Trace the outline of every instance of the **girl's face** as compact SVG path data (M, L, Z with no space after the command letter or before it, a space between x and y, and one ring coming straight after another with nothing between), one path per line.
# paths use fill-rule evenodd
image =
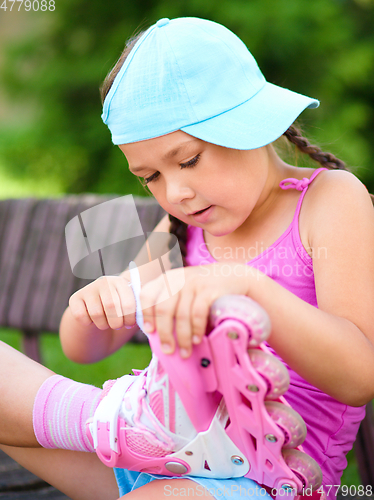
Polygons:
M265 188L268 178L269 157L267 147L244 151L226 148L202 141L179 130L157 138L118 146L127 157L130 171L135 175L141 177L159 203L167 212L188 224L201 227L215 236L222 236L233 232L243 225L253 211L261 206L262 202L266 199Z

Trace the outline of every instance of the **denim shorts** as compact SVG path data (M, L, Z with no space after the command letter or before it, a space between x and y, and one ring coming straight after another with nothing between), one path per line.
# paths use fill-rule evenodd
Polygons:
M223 499L242 500L248 498L256 500L272 500L269 494L253 480L244 477L228 479L214 479L198 477L187 477L201 486L201 489L197 489L194 496L208 499L209 497L205 494L204 487L216 500ZM119 489L120 497L140 487L155 480L164 479L181 479L181 477L174 477L137 472L124 469L115 468L114 471ZM165 500L169 497L184 496L189 498L188 491L182 491L182 488L178 489L176 485L172 488L169 485L165 485L164 492Z

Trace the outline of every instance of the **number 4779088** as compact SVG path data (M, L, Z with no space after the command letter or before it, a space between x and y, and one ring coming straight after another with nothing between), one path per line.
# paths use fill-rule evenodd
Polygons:
M373 495L373 486L366 486L362 485L358 486L353 485L349 486L345 485L327 485L321 486L318 490L319 494L324 492L327 496L332 492L335 497L339 493L343 497L349 496L350 497L360 497L364 496L367 497Z
M7 11L17 10L20 11L22 10L27 11L55 11L55 0L11 0L3 0L0 6L0 9Z

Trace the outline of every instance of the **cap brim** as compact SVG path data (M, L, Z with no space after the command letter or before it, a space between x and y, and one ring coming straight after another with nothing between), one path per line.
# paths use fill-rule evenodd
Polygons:
M230 148L239 149L255 149L267 145L280 137L296 119L305 108L315 108L319 106L319 101L267 82L263 88L250 99L230 110L198 123L182 127L181 130L204 141Z

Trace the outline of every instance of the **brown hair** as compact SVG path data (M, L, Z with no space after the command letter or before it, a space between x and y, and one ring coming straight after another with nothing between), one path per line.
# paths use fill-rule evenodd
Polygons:
M334 169L347 170L344 162L332 154L327 152L323 152L319 147L310 143L303 135L299 128L292 124L282 135L299 150L307 155L322 166L329 169ZM128 40L125 48L117 62L105 79L100 89L101 98L103 102L115 78L127 57L138 40L143 35L144 31L142 31ZM187 224L175 217L169 214L170 226L170 233L175 235L178 239L183 260L183 265L187 266L186 260L187 250Z
M140 31L132 37L127 41L125 47L118 60L114 66L109 72L103 82L100 88L100 93L102 105L112 85L115 78L119 72L122 66L132 49L136 43L146 31Z

